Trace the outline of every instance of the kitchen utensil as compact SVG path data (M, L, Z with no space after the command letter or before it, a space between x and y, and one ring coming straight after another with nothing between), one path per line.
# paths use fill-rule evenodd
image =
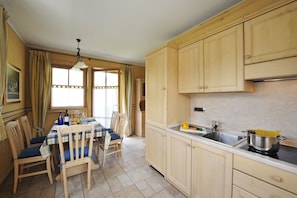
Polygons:
M280 145L279 140L281 140L285 138L280 136L279 135L275 137L268 137L257 135L255 131L253 130L248 130L247 133L247 141L248 145L259 151L271 153L277 153L279 149Z

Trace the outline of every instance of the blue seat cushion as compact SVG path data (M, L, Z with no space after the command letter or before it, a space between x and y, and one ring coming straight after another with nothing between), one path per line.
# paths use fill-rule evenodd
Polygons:
M111 138L111 142L112 140L121 139L121 138L118 134L114 133L110 133Z
M106 128L106 132L107 130L110 134L111 133L114 131L110 128Z
M20 155L19 153L18 159L33 157L37 156L41 156L40 149L39 151L40 147L41 146L37 146L35 147L27 148L21 151Z
M46 136L42 136L40 137L36 137L31 139L30 144L43 143L44 139L45 141Z
M70 161L70 150L66 150L64 151L65 161ZM84 157L88 156L89 147L84 147ZM79 159L81 157L80 154L81 152L81 148L79 148ZM75 151L73 148L74 159L76 159ZM61 159L61 156L59 156L59 159Z

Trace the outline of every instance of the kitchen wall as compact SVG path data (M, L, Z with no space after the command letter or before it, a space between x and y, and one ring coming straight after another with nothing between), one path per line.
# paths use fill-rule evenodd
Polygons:
M287 80L289 81L267 82L260 82L254 83L255 92L249 93L222 93L200 94L191 94L191 116L190 118L191 122L211 125L211 120L216 120L220 122L220 128L223 129L234 130L239 131L256 128L271 129L280 129L283 136L289 137L297 139L297 80ZM204 107L206 112L195 112L193 107Z

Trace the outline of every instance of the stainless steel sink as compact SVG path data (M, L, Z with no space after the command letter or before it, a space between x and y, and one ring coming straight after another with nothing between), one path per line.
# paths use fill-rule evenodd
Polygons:
M232 146L236 146L239 143L243 141L240 141L246 138L244 135L237 134L226 132L210 132L212 133L208 133L202 136L203 137L216 141Z

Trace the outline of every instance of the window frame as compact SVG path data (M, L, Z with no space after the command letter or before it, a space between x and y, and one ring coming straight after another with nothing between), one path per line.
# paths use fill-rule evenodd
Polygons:
M60 109L84 109L86 108L87 100L87 89L88 91L87 84L87 69L83 69L80 71L83 71L83 87L82 85L84 92L84 97L83 95L84 102L83 106L69 106L53 107L52 104L52 92L53 84L51 79L51 90L49 102L49 109L55 110ZM69 73L69 70L72 68L68 66L54 65L52 65L52 69L55 68L63 69L67 69ZM69 75L68 77L68 87L69 85Z

